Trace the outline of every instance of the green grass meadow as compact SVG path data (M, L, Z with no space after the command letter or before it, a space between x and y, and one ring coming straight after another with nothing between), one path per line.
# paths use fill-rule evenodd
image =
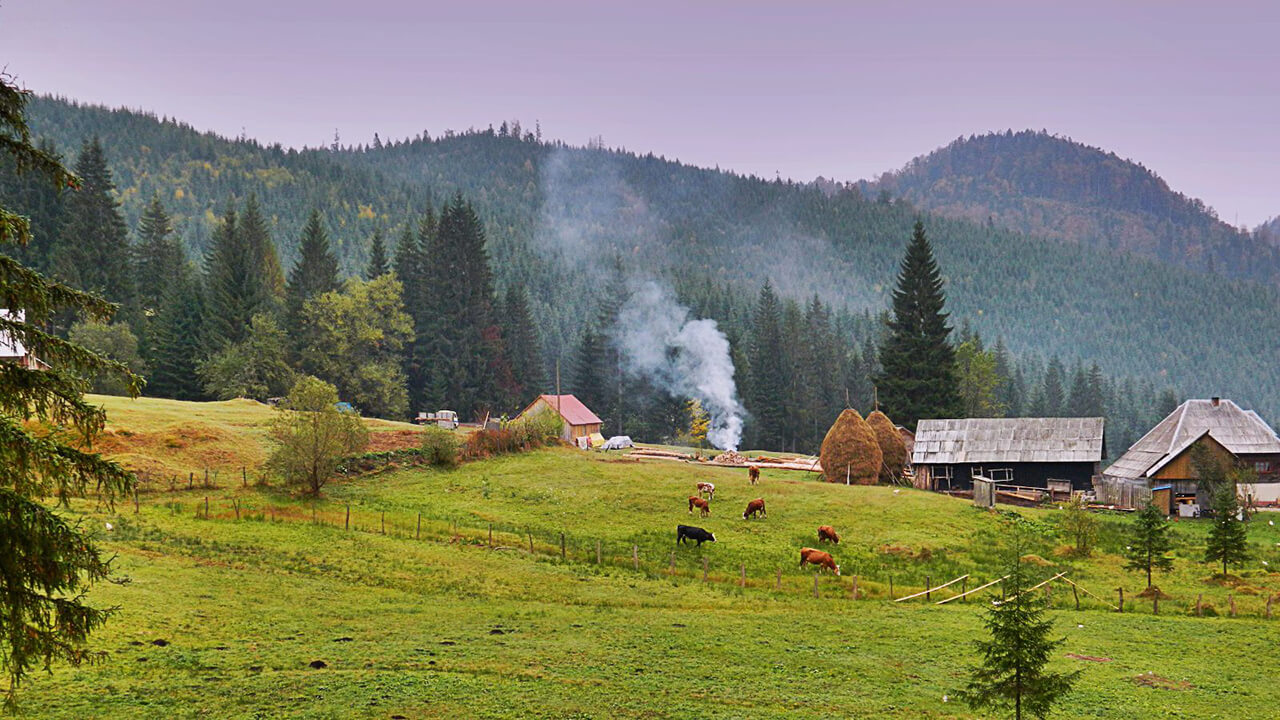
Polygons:
M896 597L969 572L969 588L998 576L1005 515L976 509L966 502L916 490L826 485L802 473L766 470L760 486L748 486L745 470L555 449L467 464L454 470L398 468L331 484L316 504L277 487L229 482L218 488L151 492L107 510L81 500L72 509L113 553L122 584L100 584L89 595L93 603L120 607L92 642L106 656L101 664L34 674L21 690L24 715L43 718L675 718L979 717L951 698L974 659L972 642L983 635L978 594L965 603L891 602ZM1279 531L1262 516L1249 525L1255 557L1229 585L1211 579L1214 569L1198 562L1207 522L1177 522L1178 566L1156 581L1168 595L1156 617L1149 601L1128 602L1146 583L1119 560L1126 517L1103 515L1099 550L1088 560L1061 558L1056 510L1019 510L1035 531L1036 574L1046 578L1061 571L1103 599L1082 596L1078 611L1068 585L1053 585L1051 618L1066 644L1055 654L1054 667L1084 671L1079 685L1054 717L1141 718L1276 717L1280 621L1264 619L1266 597L1280 589ZM821 575L815 600L813 572L796 567L799 547L814 544L821 523L837 527L843 576ZM718 485L710 518L689 517L686 500L699 479ZM676 524L700 525L716 533L718 543L676 547ZM767 499L768 519L742 520L742 508L754 496ZM1198 594L1222 616L1194 617ZM1112 611L1117 586L1126 590L1126 613ZM1237 617L1226 617L1229 594L1236 600ZM855 573L862 598L850 598Z

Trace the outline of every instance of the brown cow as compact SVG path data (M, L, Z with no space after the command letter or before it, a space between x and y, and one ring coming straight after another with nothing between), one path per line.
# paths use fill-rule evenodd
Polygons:
M759 482L760 476L760 468L753 464L748 466L749 482L751 485L755 485Z
M689 513L692 514L695 507L700 508L700 517L705 517L710 514L709 503L707 500L697 496L691 496L688 498L689 502Z
M715 485L711 482L700 481L695 484L700 497L704 496L708 499L714 499Z
M819 542L830 542L838 545L840 541L838 534L831 526L825 525L818 527L817 532Z
M833 558L829 553L812 548L802 548L800 552L800 567L803 567L806 563L813 564L833 571L838 577L840 574L840 567L835 563Z
M743 515L743 519L748 519L748 517L767 517L764 500L760 497L749 502Z

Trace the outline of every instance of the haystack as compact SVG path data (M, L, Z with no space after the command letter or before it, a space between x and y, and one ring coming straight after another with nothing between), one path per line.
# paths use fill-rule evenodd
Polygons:
M882 463L879 476L880 482L890 484L900 482L908 459L905 446L894 424L884 413L877 410L867 416L866 421L875 434L882 452Z
M882 452L875 433L857 411L847 408L839 416L826 435L821 447L820 461L824 471L824 477L829 482L869 485L877 482L882 461Z

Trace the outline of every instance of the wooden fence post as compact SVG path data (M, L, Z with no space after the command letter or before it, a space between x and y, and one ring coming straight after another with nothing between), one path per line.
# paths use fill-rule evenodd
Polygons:
M189 482L188 489L192 489L193 488L194 476L194 472L192 471L193 472L189 472Z
M346 507L344 523L344 530L350 530L350 504L347 502Z
M385 535L385 509L380 514L380 532Z
M745 563L740 564L740 586L745 588L746 582L746 578Z
M204 470L204 487L210 487L209 476L209 469L206 467Z
M889 596L891 600L895 600L894 586L894 582L893 577L891 574L889 577Z
M1123 614L1124 608L1124 595L1123 588L1119 587L1117 588L1119 601L1118 606L1118 612Z
M1236 617L1236 605L1234 597L1234 594L1229 594L1228 598L1229 600L1229 612L1231 617Z
M813 594L814 598L819 598L819 581L818 574L815 570L813 577Z
M702 559L703 571L703 582L706 583L708 579L709 562L708 558L704 556Z
M932 585L930 576L926 575L926 591L925 596L927 601L931 600L931 589Z
M962 603L967 601L967 578L962 580L962 591L960 599Z
M488 523L488 547L491 548L493 547L493 534L492 523Z
M244 466L242 466L242 487L247 487L247 468Z
M139 499L137 487L135 486L134 490L133 497L135 508L135 514L139 514Z
M313 525L317 523L317 509L313 501L312 512L312 521Z
M639 570L638 545L633 544L633 566L634 570L638 572Z
M565 535L562 531L560 534L560 539L561 555L562 561L566 559L566 544Z
M598 565L602 564L602 552L601 541L598 539L596 543L596 564Z
M1051 588L1051 584L1046 584L1045 589L1046 605L1051 607L1052 599Z
M207 521L209 518L209 501L208 496L205 496L204 501L204 517Z
M239 503L237 499L233 499L232 501L234 512L235 510L236 520L239 521L240 519L240 512Z
M415 540L420 539L421 519L421 510L417 514L417 520L415 532Z
M1197 595L1195 607L1196 617L1202 617L1202 593Z
M858 596L858 576L854 575L852 579L851 600L857 600Z
M776 572L775 590L781 590L782 569L778 568Z
M674 575L676 568L676 553L673 551L670 556L670 561L669 572Z
M534 554L534 545L533 536L531 530L528 530L529 549L530 555Z
M1158 615L1159 609L1159 593L1158 591L1153 594L1152 598L1153 604L1153 615Z
M1275 595L1269 594L1266 605L1265 614L1265 618L1269 620L1272 616L1272 603Z
M1077 611L1080 609L1079 595L1077 587L1073 582L1072 587L1075 604L1075 607Z

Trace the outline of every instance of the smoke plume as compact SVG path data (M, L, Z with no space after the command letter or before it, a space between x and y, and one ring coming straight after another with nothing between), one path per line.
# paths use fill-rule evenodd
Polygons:
M745 411L737 395L729 343L713 319L689 319L689 309L678 303L667 288L652 280L644 280L634 287L628 302L621 311L617 327L613 329L613 339L626 367L631 373L645 378L676 396L696 398L708 413L710 420L708 439L716 448L736 450L740 441Z

